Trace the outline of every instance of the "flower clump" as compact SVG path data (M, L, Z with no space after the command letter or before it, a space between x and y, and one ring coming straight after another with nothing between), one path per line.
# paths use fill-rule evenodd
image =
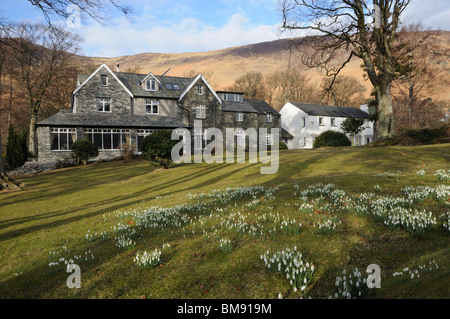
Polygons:
M311 281L315 270L314 265L302 259L302 255L295 246L294 249L286 248L285 250L279 251L272 255L269 251L267 251L259 257L263 260L266 267L273 271L282 273L290 283L295 293L299 288L301 291L306 290Z
M137 253L136 254L133 261L140 267L147 268L151 268L155 267L159 265L161 261L161 255L162 253L160 249L156 248L156 249L150 252L145 251L141 254Z
M338 291L334 295L329 297L331 300L334 296L335 299L352 299L363 298L368 291L367 279L363 277L361 272L356 267L353 272L348 274L345 268L340 276L336 277L335 287L338 287Z

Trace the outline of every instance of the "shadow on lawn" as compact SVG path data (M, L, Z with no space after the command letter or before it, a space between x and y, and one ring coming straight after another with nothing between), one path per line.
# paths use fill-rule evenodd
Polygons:
M78 221L82 219L98 216L134 205L146 201L152 200L156 197L152 192L172 187L176 185L182 185L183 182L192 181L199 179L211 171L228 167L227 164L220 164L210 166L196 173L181 177L174 180L147 188L137 192L116 197L93 204L89 204L76 208L63 211L49 212L39 216L35 216L25 217L2 223L0 229L7 228L27 222L64 216L69 214L78 213L82 213L84 209L99 207L112 204L118 202L122 203L103 208L89 213L83 214L56 221L11 231L0 234L0 241L8 240L20 236L36 231L40 231ZM228 177L257 164L247 165L223 174L217 175L213 178L198 183L188 188L184 188L161 194L157 196L168 196L176 193L180 191L187 191L197 189L214 183Z

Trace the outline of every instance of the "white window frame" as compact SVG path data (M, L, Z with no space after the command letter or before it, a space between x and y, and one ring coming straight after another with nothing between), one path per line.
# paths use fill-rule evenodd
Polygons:
M101 134L102 138L101 137L102 143L102 148L98 147L99 151L115 151L123 149L122 136L123 135L129 135L129 139L131 143L131 137L130 130L128 129L121 129L103 128L100 128L96 129L85 129L84 131L85 135L85 139L87 134L91 134L91 140L87 139L94 144L95 139L94 136L96 134ZM112 148L114 143L113 136L115 133L119 133L120 137L119 138L120 145L118 149L111 148L107 149L104 148L104 135L108 135L109 133L111 136L111 146Z
M194 134L194 139L195 149L198 150L203 150L203 144L204 140L206 143L206 130L203 132L199 131L195 131Z
M270 113L266 115L266 122L268 123L272 123L273 119L272 113L271 115Z
M244 115L242 114L244 113L237 113L236 116L236 121L239 122L243 122Z
M148 79L146 80L145 81L145 90L148 91L157 91L157 83L156 85L157 81L156 80Z
M334 127L336 126L336 118L330 118L330 125Z
M50 133L50 147L51 151L58 152L64 152L71 151L69 143L69 135L75 133L75 139L73 140L73 144L77 139L77 130L74 128L52 128ZM66 134L67 142L67 149L61 149L61 145L60 135L62 134ZM52 136L53 134L57 134L58 145L58 149L51 149L52 147Z
M196 108L196 118L199 119L205 119L206 117L206 105L198 105Z
M245 149L246 145L246 135L244 130L242 129L236 129L235 136L236 134L236 147L240 147L244 149Z
M204 93L204 87L201 85L197 85L196 88L196 94L199 95L203 95Z
M319 126L325 126L324 121L324 117L319 117L318 122L319 120Z
M147 99L145 99L146 110L146 114L153 115L159 115L159 101ZM154 108L154 106L156 106L157 112L153 112ZM151 111L152 112L148 112L148 107L150 107Z
M303 127L306 127L306 118L303 118Z
M111 104L112 99L110 98L99 98L101 97L97 98L97 112L105 113L109 113L112 112L112 102ZM107 111L106 112L105 107L108 103L109 105L109 111ZM101 111L99 108L100 104L101 106Z

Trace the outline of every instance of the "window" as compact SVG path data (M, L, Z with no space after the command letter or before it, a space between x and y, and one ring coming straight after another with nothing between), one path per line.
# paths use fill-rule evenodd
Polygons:
M271 123L273 119L272 114L267 114L266 117L266 121L267 123Z
M323 117L319 117L319 126L324 126L324 118Z
M206 134L206 130L205 133L203 133L200 131L195 131L194 135L194 139L195 149L198 150L202 150L206 144L206 142L204 145Z
M306 118L303 118L303 127L306 127Z
M243 113L237 113L236 116L236 121L241 122L243 122Z
M146 80L146 88L145 86L146 91L155 91L157 90L156 81L154 80Z
M62 128L52 128L51 131L51 150L54 151L70 151L70 148L76 139L76 129Z
M137 132L137 150L138 152L142 152L142 142L145 137L154 133L155 131L156 130L146 129L138 129Z
M157 101L146 99L146 114L159 114L159 102Z
M121 129L85 129L85 139L92 142L96 146L101 150L118 150L122 149L124 145L130 145L131 139L129 130Z
M266 145L269 146L273 145L273 137L271 133L267 133L266 138Z
M303 146L306 146L307 141L306 143L306 137L303 137Z
M202 86L196 86L196 93L199 95L203 95L204 93L204 87Z
M237 129L236 132L236 146L245 149L245 145L246 139L245 132L241 129Z
M196 109L196 118L203 119L207 118L206 117L206 106L204 105L198 105Z
M241 94L225 93L223 93L223 100L227 101L238 102L243 102L243 98Z
M103 86L107 86L108 84L108 76L106 75L100 75L100 84Z
M111 112L111 98L97 98L97 111L100 112Z
M175 84L172 85L173 89L174 90L179 90L179 85Z
M330 121L331 126L336 126L336 123L335 118L331 118Z
M168 83L166 84L165 85L168 90L173 90L173 88L172 84Z

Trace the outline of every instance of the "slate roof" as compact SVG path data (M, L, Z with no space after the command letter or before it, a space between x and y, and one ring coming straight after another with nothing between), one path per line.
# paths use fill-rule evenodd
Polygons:
M121 72L113 72L119 79L131 92L135 97L140 97L167 98L178 99L182 93L189 85L193 80L192 78L177 77L167 76L163 76L155 75L155 77L161 82L160 89L154 92L152 91L146 91L140 83L148 74L141 74ZM166 84L173 84L178 85L179 89L177 90L171 90L167 89ZM90 75L79 75L78 80L80 84L84 82ZM151 75L149 78L152 79Z
M187 126L179 120L169 117L162 116L138 115L128 115L106 114L99 113L94 116L91 114L65 113L59 113L36 124L39 126L71 126L82 127L125 128L179 128L190 127Z
M279 112L278 112L266 102L261 100L245 99L258 113L259 114L264 114L271 113L269 114L279 115Z
M223 104L222 105L222 110L227 111L247 113L256 113L262 115L269 113L279 115L279 113L263 100L244 99L244 101L242 102L226 101L222 100Z
M367 119L369 118L369 114L357 108L351 107L331 106L327 105L311 104L303 103L291 102L289 103L295 106L309 115L316 116L339 117L346 117L362 118Z

